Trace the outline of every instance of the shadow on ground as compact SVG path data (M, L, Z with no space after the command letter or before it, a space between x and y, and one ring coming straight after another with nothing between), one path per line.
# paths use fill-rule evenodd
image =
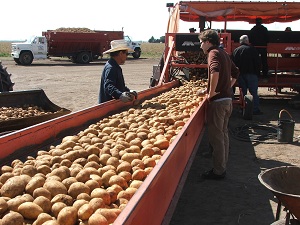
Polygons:
M192 164L184 185L179 199L169 224L172 225L253 225L265 225L273 223L275 219L274 205L277 205L277 200L270 191L263 186L258 180L258 176L261 171L265 169L282 166L287 166L291 164L280 161L257 158L255 151L255 146L260 144L260 142L251 142L249 136L247 140L240 140L231 133L230 138L230 153L227 171L227 177L223 180L217 181L201 180L200 175L206 170L212 168L211 157L204 156L208 149L207 133L205 132ZM261 116L254 117L252 121L246 121L242 119L238 108L234 109L230 122L230 129L249 123L257 123L271 126L278 118L278 112L283 108L288 108L287 101L262 101L262 109L265 113ZM276 143L276 135L273 134L272 140L264 140ZM271 151L277 145L268 145L267 150Z

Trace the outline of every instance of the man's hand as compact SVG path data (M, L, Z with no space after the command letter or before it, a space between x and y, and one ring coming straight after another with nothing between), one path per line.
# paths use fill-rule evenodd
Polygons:
M128 92L123 92L120 97L120 100L125 103L128 102L132 101L133 99L132 95Z
M207 90L205 89L202 89L198 90L196 94L199 96L205 96L207 94Z
M210 99L216 95L220 93L221 92L210 92L208 95L208 99Z
M138 97L138 95L136 91L130 90L130 94L134 97L133 98L137 99Z

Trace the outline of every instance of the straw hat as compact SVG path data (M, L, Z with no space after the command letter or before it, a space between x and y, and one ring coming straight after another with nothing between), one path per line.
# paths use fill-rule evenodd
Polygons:
M111 41L111 49L107 50L108 51L103 52L103 54L107 54L109 53L118 51L123 50L133 51L132 49L127 46L127 42L123 39L121 40L115 40Z

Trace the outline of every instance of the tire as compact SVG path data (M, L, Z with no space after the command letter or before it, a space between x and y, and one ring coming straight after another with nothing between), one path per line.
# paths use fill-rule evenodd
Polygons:
M77 62L82 64L86 64L90 62L92 58L90 53L88 52L81 52L77 57Z
M21 63L19 59L20 58L14 58L14 60L19 66Z
M20 63L23 65L29 65L31 64L33 60L33 56L31 52L25 52L21 53L21 54L19 58Z
M245 103L243 109L243 118L246 120L252 120L253 114L253 96L251 95L245 95L244 97L244 101Z
M93 60L95 60L99 59L99 55L93 55Z
M141 50L139 49L135 49L133 53L132 54L133 58L138 59L139 58L141 54Z
M75 56L71 56L70 59L72 63L76 63L77 61L77 57Z

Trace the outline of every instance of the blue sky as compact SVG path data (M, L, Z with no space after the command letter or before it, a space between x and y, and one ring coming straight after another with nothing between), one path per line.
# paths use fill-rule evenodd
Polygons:
M169 12L165 4L172 1L160 0L142 1L144 0L132 0L128 1L120 0L111 0L107 1L93 0L80 1L60 0L43 1L31 0L30 1L18 0L13 1L9 0L2 0L1 3L1 25L0 40L24 40L33 35L41 35L43 31L56 29L62 27L71 27L75 28L84 27L94 30L110 30L119 31L123 28L125 35L129 35L134 41L148 41L153 36L158 39L166 34ZM276 23L265 25L270 30L284 30L286 26L291 26L293 30L300 30L300 20L292 23ZM250 29L254 24L242 23L229 23L226 29L237 29L237 27L244 29ZM180 22L180 32L187 32L190 27L198 28L198 23ZM224 23L213 23L211 28L218 29L223 29ZM179 1L173 1L173 4Z

